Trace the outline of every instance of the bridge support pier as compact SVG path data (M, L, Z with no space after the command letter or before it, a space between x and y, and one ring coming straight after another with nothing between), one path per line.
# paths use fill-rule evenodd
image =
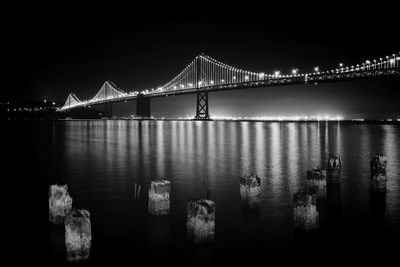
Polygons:
M107 118L108 117L112 117L113 115L112 107L112 103L111 102L107 102L106 104L105 102L105 112L104 112Z
M150 104L150 98L144 97L143 95L139 94L137 100L136 116L144 119L149 118L151 117Z
M195 120L209 120L210 118L209 114L208 97L208 92L202 92L198 91L197 94L196 113Z

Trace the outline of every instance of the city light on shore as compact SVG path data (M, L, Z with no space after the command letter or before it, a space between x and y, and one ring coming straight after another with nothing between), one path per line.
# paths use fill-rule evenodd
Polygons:
M241 121L245 120L248 121L311 121L309 122L318 121L343 121L344 119L343 117L338 115L334 116L323 115L307 116L300 116L242 116L211 116L211 120L218 120ZM155 119L168 120L192 120L194 116L188 115L185 116L172 118L164 117L153 118Z
M344 117L340 116L315 115L317 116L254 116L244 117L216 116L212 116L212 119L219 120L246 120L267 121L342 121Z

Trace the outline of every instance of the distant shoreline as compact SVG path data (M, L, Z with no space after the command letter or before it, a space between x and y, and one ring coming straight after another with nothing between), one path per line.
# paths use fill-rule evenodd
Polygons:
M262 120L240 119L231 120L229 119L221 119L199 120L178 118L174 119L172 118L168 119L162 118L140 119L141 118L128 118L92 119L60 119L62 118L54 119L44 119L36 118L38 119L24 118L6 118L2 121L185 121L208 122L263 122L267 123L271 122L276 123L276 122L291 123L329 123L362 124L387 124L400 125L400 120L394 120L391 121L387 120Z

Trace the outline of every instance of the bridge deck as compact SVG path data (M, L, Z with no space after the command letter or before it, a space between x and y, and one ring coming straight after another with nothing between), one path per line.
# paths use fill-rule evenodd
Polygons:
M400 67L393 67L393 68L369 70L359 70L331 73L324 73L308 75L294 75L278 77L238 83L230 83L211 86L207 86L196 88L189 88L164 91L160 90L151 91L147 93L135 94L126 94L119 96L106 99L101 99L94 101L85 101L73 106L62 109L60 111L76 108L97 105L107 103L125 102L135 100L140 96L148 98L164 97L188 94L193 94L206 91L211 92L242 89L246 89L263 87L286 86L322 83L339 82L344 81L366 79L375 78L398 75L400 74Z

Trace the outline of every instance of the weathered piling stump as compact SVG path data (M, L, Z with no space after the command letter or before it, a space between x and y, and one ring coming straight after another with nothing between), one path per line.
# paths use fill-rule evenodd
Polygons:
M386 156L379 154L375 154L372 158L370 162L371 174L371 191L376 192L386 192L386 185L387 181L386 172L387 159Z
M252 175L248 176L246 174L242 177L240 177L240 187L241 203L243 208L254 209L256 209L260 207L261 199L261 179L256 175L250 174Z
M51 185L49 188L49 221L55 224L59 224L64 223L66 215L72 210L72 199L69 195L68 190L68 185Z
M307 187L310 189L315 190L318 199L326 199L327 196L326 171L318 168L310 170L307 173Z
M209 200L193 200L188 202L187 209L187 236L188 240L198 243L209 242L214 240L215 224L215 205L213 201Z
M306 231L310 231L319 228L319 214L317 210L317 196L313 190L300 190L298 193L294 194L293 200L294 204L294 225L295 229Z
M342 164L340 157L330 157L327 166L327 177L329 182L332 183L340 183L341 178L341 174Z
M148 206L148 210L150 214L155 215L164 215L169 214L170 206L170 181L166 180L159 180L157 181L152 181L150 184L149 193Z
M91 228L90 215L89 211L81 209L83 210L75 210L68 214L65 223L65 241L67 253L67 261L78 261L88 259L90 255L91 241Z

